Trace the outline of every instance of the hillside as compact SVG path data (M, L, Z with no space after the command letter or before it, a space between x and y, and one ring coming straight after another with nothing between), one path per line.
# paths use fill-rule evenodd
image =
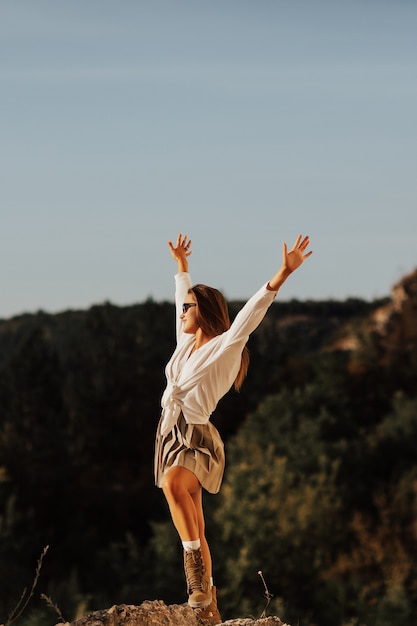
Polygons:
M417 396L417 275L416 271L395 285L390 298L380 301L276 302L250 341L251 367L241 393L230 392L220 403L212 419L225 438L228 463L221 495L207 499L208 531L211 535L223 616L261 614L263 601L256 574L261 565L274 596L271 611L289 622L339 626L358 615L369 626L378 626L381 612L394 611L397 626L408 626L417 606L415 586L416 565L409 556L416 552L417 464L415 455ZM77 614L115 605L139 606L144 600L158 599L169 605L184 601L180 553L160 492L154 488L152 470L153 442L164 381L163 370L174 344L173 303L148 301L127 308L105 303L83 311L67 311L54 315L41 312L0 320L0 622L32 578L38 556L46 544L50 546L39 581L39 591L53 598L69 621ZM31 604L38 626L49 624L48 609L34 597ZM230 306L232 317L242 304L235 301Z

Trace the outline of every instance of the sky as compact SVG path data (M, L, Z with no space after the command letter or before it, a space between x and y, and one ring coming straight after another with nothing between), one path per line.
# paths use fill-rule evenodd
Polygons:
M192 238L191 279L220 288L229 300L249 298L280 267L283 241L291 247L298 234L309 234L313 255L289 278L278 296L283 300L374 299L387 296L397 281L417 268L417 0L0 0L0 219L0 318L5 319L27 312L84 309L107 301L123 306L147 300L173 300L175 264L166 243L181 231Z

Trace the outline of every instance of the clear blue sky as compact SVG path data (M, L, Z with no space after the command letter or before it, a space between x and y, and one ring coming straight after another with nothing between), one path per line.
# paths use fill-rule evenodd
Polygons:
M165 242L180 230L191 236L194 244L190 270L193 280L221 288L228 299L247 299L276 269L280 262L282 240L291 244L299 232L311 236L314 255L282 288L281 299L373 298L385 296L399 279L417 267L417 1L408 0L0 0L1 169L0 204L0 319L41 309L51 312L87 307L107 300L122 305L153 299L172 300L174 265Z

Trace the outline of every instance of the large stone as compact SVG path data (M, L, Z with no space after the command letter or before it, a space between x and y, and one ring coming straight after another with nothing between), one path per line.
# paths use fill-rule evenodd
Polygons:
M145 601L140 606L130 605L124 605L114 606L109 609L94 612L71 623L57 624L57 626L207 626L211 623L199 620L195 612L188 604L174 605L166 605L163 601L156 600L154 601ZM287 626L277 617L266 617L257 619L247 618L234 619L223 622L223 626Z

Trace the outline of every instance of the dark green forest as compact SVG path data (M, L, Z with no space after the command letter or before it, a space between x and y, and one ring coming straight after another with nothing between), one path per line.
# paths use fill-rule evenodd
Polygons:
M260 616L266 605L261 571L272 599L266 611L295 626L416 626L417 602L417 339L402 331L407 326L399 312L384 332L376 330L373 313L390 302L351 299L344 301L275 302L248 344L252 363L241 393L230 392L220 403L212 419L226 442L227 466L221 494L206 497L207 533L212 550L222 618ZM31 589L40 553L48 546L31 601L18 623L27 626L50 626L58 622L51 601L69 622L85 613L123 603L136 604L155 598L170 603L185 603L181 546L171 524L164 498L153 482L153 446L164 383L164 367L174 347L174 304L150 300L124 308L106 302L84 311L26 314L0 322L0 623L6 624L24 589ZM230 303L231 318L242 304Z

